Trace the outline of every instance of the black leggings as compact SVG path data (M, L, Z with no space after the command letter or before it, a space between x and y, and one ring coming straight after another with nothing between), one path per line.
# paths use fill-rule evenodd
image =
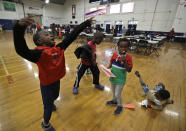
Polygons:
M80 64L78 67L78 70L76 80L74 84L74 88L78 88L79 87L79 83L82 77L87 69L88 68L90 68L91 71L93 76L93 84L99 85L99 76L100 72L98 67L96 66L98 65L92 66L94 65L88 66L81 63Z

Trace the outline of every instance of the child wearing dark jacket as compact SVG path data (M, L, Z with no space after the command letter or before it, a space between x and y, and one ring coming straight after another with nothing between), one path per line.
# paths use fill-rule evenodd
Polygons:
M80 65L78 67L77 77L76 78L73 89L73 94L78 94L78 91L79 83L82 77L87 69L90 68L91 71L93 76L93 83L95 86L95 88L103 90L104 88L104 86L100 85L99 81L99 77L100 73L98 66L97 68L96 57L96 44L99 45L103 39L104 35L100 32L96 32L98 33L95 33L93 39L87 43L89 44L83 47L85 51L82 51L80 54L80 56L83 56L84 58L81 57L82 58L81 61ZM86 54L88 55L83 55ZM86 53L87 52L89 53ZM85 58L86 57L86 60Z

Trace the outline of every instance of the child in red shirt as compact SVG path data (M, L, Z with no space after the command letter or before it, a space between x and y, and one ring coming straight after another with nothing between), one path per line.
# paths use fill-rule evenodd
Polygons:
M34 42L38 48L34 49L29 49L24 38L24 34L26 27L34 23L34 21L31 16L30 16L20 20L14 27L13 33L14 37L14 43L16 52L22 57L28 60L37 64L39 69L39 73L40 85L43 103L44 105L44 120L42 123L42 127L45 131L48 130L55 130L49 122L52 112L56 110L56 106L54 105L54 101L56 100L59 95L60 84L60 80L65 74L66 73L65 62L64 52L69 45L74 41L81 31L82 31L88 26L92 26L90 25L94 22L92 18L82 23L78 26L76 28L73 32L70 33L69 37L65 38L62 42L56 45L55 44L53 36L51 36L49 32L44 30L41 30L37 32L36 33L33 37Z
M88 44L90 48L92 55L91 62L84 59L81 59L81 62L79 66L78 65L78 70L76 79L74 84L73 93L74 94L78 94L78 91L79 83L82 77L87 69L90 68L91 71L93 75L93 84L95 84L95 88L103 90L104 88L104 86L100 85L99 80L99 76L100 72L98 66L97 68L96 57L96 44L98 44L99 45L103 39L104 35L102 33L98 32L96 33L95 33L93 38L92 41L89 41Z

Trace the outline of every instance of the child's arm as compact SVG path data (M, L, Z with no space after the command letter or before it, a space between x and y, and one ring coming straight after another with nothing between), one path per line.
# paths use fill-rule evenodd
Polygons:
M130 56L127 62L125 56L122 55L121 58L125 68L126 68L127 72L131 72L132 68L132 57Z
M127 62L124 62L124 67L126 68L127 72L131 72L132 68L132 66L131 68Z
M165 102L168 104L173 104L174 102L174 101L169 99Z
M107 68L110 69L112 67L112 63L110 62Z
M24 38L24 34L26 27L34 22L31 17L27 17L23 19L22 19L15 25L13 29L14 43L15 49L18 54L22 57L32 62L37 62L39 60L40 56L42 53L42 51L40 50L30 50L28 47Z
M112 67L112 63L114 59L115 55L116 57L116 52L115 54L114 52L110 60L109 64L107 68L110 69Z
M71 32L68 38L67 36L61 43L57 44L57 48L59 45L60 48L65 50L77 37L79 34L80 33L87 27L92 25L91 24L95 23L94 22L93 18L91 18L86 21L82 23L74 29L75 30Z

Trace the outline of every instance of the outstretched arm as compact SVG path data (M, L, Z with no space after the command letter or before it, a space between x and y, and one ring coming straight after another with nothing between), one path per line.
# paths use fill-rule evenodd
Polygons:
M146 85L142 79L142 78L138 71L136 71L135 74L139 79L142 86L146 86Z
M37 62L40 57L40 56L42 52L42 50L30 50L27 45L24 37L24 33L27 26L34 23L34 19L33 21L32 17L27 17L22 19L17 23L16 23L13 29L14 44L16 52L22 57L32 62Z
M94 24L95 19L94 21L93 18L91 18L86 21L82 23L74 29L75 30L71 32L68 38L67 36L61 43L57 44L57 47L61 47L60 48L65 50L77 37L79 34L80 33L87 27L92 25L90 24Z

